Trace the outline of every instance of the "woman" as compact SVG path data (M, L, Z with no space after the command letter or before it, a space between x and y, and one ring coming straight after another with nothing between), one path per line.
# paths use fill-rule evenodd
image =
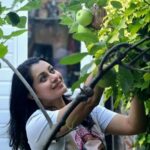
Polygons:
M65 125L63 125L57 135L58 136L66 133L71 130L75 128L75 130L65 136L52 143L49 148L51 150L57 149L61 150L78 149L85 149L83 144L89 141L96 140L100 141L103 137L98 132L98 134L93 131L88 131L96 124L100 127L103 132L108 132L114 134L122 134L127 135L136 134L145 131L145 126L144 122L146 121L143 104L139 101L137 97L133 98L131 110L130 114L127 116L115 113L97 105L98 105L103 89L97 86L96 86L94 90L94 94L87 102L83 101L73 110L67 119ZM48 139L50 135L51 130L44 116L37 106L31 95L29 93L18 77L14 73L12 83L10 101L10 126L9 130L10 138L10 144L14 150L19 149L17 148L28 150L42 150ZM59 122L71 103L72 102L68 103L68 101L64 96L64 94L67 90L66 86L61 75L58 71L54 69L52 65L43 60L39 58L29 58L17 68L31 86L37 95L41 102L45 108L53 123L55 126ZM92 79L91 75L88 79L87 83Z

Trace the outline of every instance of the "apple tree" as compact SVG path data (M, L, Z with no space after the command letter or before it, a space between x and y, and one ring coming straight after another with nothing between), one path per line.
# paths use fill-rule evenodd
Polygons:
M89 54L93 59L84 66L81 71L81 76L78 82L73 85L73 89L79 86L86 78L89 71L92 72L97 73L99 65L105 57L111 48L117 44L126 43L127 47L123 47L119 53L116 52L111 55L105 64L106 66L110 64L114 59L120 56L125 50L146 37L150 36L150 4L149 0L80 0L69 0L64 3L60 4L61 14L60 16L61 24L68 26L70 34L72 34L73 38L79 41L84 43L87 49L87 52L81 53L76 53L61 60L61 63L67 65L71 65L79 62ZM115 108L121 103L127 110L130 106L130 102L129 100L132 95L133 94L138 92L145 104L146 113L149 119L150 115L150 53L149 49L150 45L150 41L148 38L133 50L129 51L125 58L123 59L122 63L119 63L112 68L110 75L103 78L100 84L106 87L105 90L105 98L108 99L112 94L115 100L114 105ZM40 0L15 0L10 8L5 7L0 4L0 36L1 40L0 45L0 58L2 58L7 54L8 50L6 42L10 39L23 33L26 32L25 25L27 20L25 16L19 16L18 13L20 11L26 11L40 7ZM144 147L144 149L150 149L150 121L146 132L138 136L138 139L134 146ZM3 28L6 24L15 28L13 32L8 35L4 34ZM18 4L21 4L21 7L17 8Z
M122 43L126 46L119 49L119 48L114 51L109 57L105 63L105 66L109 65L115 59L120 56L128 49L128 54L117 64L112 68L111 73L106 74L99 83L100 84L106 87L105 90L105 97L106 101L112 94L114 99L114 107L117 108L121 104L127 111L130 106L130 99L133 94L137 93L141 97L145 104L146 112L147 117L150 118L150 37L150 8L150 2L147 0L79 0L70 0L65 3L61 3L60 7L61 11L60 19L60 23L64 25L68 26L70 33L74 39L85 44L87 52L73 54L62 59L60 63L67 65L71 65L76 63L80 63L82 59L88 55L89 55L93 58L81 69L80 79L72 86L72 89L76 88L81 83L85 80L89 72L93 72L96 74L99 65L103 60L105 56L113 47ZM137 141L135 143L135 147L138 146L142 147L142 146L146 149L150 149L150 133L149 135L150 127L150 119L148 119L149 121L147 130L144 134L138 135ZM144 39L144 38L148 38L136 47L133 46L140 41ZM130 49L132 46L134 49Z

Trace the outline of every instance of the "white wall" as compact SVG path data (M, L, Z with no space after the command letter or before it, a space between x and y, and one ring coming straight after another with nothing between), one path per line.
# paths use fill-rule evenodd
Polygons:
M12 75L13 73L11 69L0 59L1 66L0 71L0 150L9 150L11 149L8 144L9 140L8 139L7 129L7 125L9 121L9 98L11 82ZM16 38L9 40L6 44L8 47L9 51L5 57L6 58L16 67L23 61L27 58L27 32L22 35ZM14 29L8 26L4 26L3 29L4 33L7 34L13 30L15 30ZM7 1L5 0L1 0L2 4L3 5L7 6L10 5L11 0ZM23 14L27 16L27 13L23 12L25 13Z

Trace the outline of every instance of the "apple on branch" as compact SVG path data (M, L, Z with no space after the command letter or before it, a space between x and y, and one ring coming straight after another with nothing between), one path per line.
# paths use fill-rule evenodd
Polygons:
M92 11L88 8L84 6L86 5L84 3L82 6L82 9L77 12L76 17L76 21L81 25L85 27L86 26L87 26L92 23L93 17Z

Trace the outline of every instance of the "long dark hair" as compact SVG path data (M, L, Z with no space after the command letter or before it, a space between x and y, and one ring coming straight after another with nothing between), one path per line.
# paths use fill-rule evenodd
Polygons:
M12 80L11 90L10 99L10 116L9 129L10 143L9 143L13 150L17 150L19 148L22 150L30 150L30 148L27 142L27 138L25 128L26 122L31 114L38 108L34 100L29 100L29 92L22 82L21 81L16 74L14 74ZM31 74L30 69L32 65L37 63L42 59L38 58L29 58L28 60L24 62L17 68L20 73L22 74L25 79L29 84L32 88L33 80Z

